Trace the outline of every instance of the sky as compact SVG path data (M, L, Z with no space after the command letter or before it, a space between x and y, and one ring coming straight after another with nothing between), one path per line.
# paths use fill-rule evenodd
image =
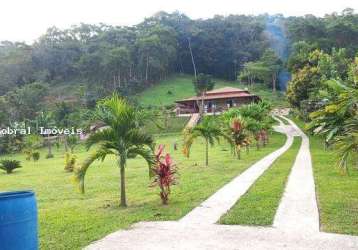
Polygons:
M168 12L179 11L194 19L203 18L210 18L217 14L221 15L238 14L260 14L265 13L274 14L281 13L287 16L298 16L308 14L313 14L318 16L322 16L327 13L339 12L348 7L352 8L358 11L358 0L263 0L181 0L82 0L2 0L0 7L0 40L21 41L31 43L41 35L45 33L47 28L52 26L56 26L60 28L68 28L72 25L83 23L89 23L93 24L104 23L114 25L134 25L161 10Z

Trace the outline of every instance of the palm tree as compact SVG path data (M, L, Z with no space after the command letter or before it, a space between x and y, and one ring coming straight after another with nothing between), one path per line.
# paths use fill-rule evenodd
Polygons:
M358 149L358 87L353 83L346 83L335 80L330 80L324 83L327 89L326 91L321 91L321 95L323 104L319 110L315 111L310 114L311 121L306 128L315 134L324 136L326 145L333 145L338 147L339 157L340 155L339 165L344 171L348 171L347 164L349 154L350 155L357 155Z
M358 115L356 115L356 116L352 118L345 122L343 132L341 136L337 136L337 138L335 138L335 143L337 146L340 157L339 166L343 169L348 172L347 161L348 163L349 156L351 156L353 161L354 159L356 162L356 168L358 168Z
M118 165L120 169L120 206L125 207L127 206L126 200L125 183L125 169L128 159L140 156L144 158L150 167L154 164L154 156L153 152L154 144L152 136L149 135L143 132L141 125L142 120L141 113L128 104L125 100L121 99L118 95L115 94L111 97L105 99L98 104L95 116L96 120L103 122L106 128L90 135L86 142L87 151L94 145L96 145L96 151L83 163L81 167L75 170L75 179L79 182L81 192L84 192L84 179L86 171L93 161L100 159L103 161L107 155L115 155L118 161Z
M71 154L75 153L74 152L75 147L78 145L79 141L79 139L77 135L69 135L67 138L67 144L70 149Z
M219 142L220 137L225 139L232 145L231 139L219 128L215 122L213 117L204 117L202 121L199 124L192 128L188 128L184 130L184 147L183 152L188 158L190 153L190 149L193 143L196 139L200 137L204 138L205 142L205 165L208 166L209 156L209 145L213 146L215 143L215 141Z
M263 125L262 122L255 120L251 118L247 118L246 121L246 128L252 135L256 142L256 146L259 151L260 148L260 144L263 138L263 132L262 134L263 129Z
M240 128L244 129L243 131L239 131L233 132L239 136L239 134L242 138L242 135L248 136L247 132L250 132L255 139L257 143L257 149L259 149L261 142L264 147L268 141L268 130L270 130L273 124L273 119L270 115L271 105L266 102L262 101L258 103L253 103L241 106L239 109L233 109L226 111L223 115L224 121L230 125L232 133L233 122L240 123ZM245 133L241 135L241 134L245 129ZM249 139L244 137L243 137L243 139Z
M41 112L36 119L37 126L46 128L47 129L54 127L55 123L53 119L52 114L47 112ZM52 158L54 157L52 153L52 144L50 136L50 134L47 134L46 141L47 146L48 148L48 152L46 156L46 158ZM37 129L38 131L38 128Z

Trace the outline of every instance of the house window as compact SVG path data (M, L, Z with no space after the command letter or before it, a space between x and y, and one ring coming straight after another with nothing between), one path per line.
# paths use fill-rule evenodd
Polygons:
M229 108L233 107L233 101L234 100L230 99L226 101L227 107Z
M214 104L213 101L208 101L208 105L207 103L209 109L213 108Z

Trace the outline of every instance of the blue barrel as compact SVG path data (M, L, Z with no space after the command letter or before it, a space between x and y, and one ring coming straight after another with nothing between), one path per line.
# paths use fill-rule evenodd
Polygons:
M33 191L20 191L18 192L6 192L0 193L0 250L38 250L37 210L36 199Z

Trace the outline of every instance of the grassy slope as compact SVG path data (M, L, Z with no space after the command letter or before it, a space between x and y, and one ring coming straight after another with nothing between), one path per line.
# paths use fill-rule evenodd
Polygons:
M310 136L310 147L312 156L317 198L320 214L320 226L322 231L346 234L351 234L358 235L358 171L355 169L351 169L349 175L342 175L337 167L337 154L333 151L324 150L323 141L319 138L314 136ZM304 123L295 119L295 122L302 128L304 127Z
M55 159L42 159L36 163L24 161L24 155L18 155L11 157L21 160L24 166L22 169L17 170L11 175L0 173L0 190L32 189L36 191L39 209L40 239L41 249L79 249L93 241L121 228L125 228L138 221L173 220L180 218L230 180L263 156L283 145L285 139L283 135L273 134L270 145L266 148L257 152L253 149L249 155L243 154L243 160L237 160L233 158L228 145L219 145L210 149L210 167L204 167L204 147L201 141L195 142L192 149L191 159L187 159L183 157L180 150L176 151L170 150L179 167L180 175L179 184L173 188L169 206L161 206L158 189L148 187L150 183L146 165L142 159L133 159L128 162L126 177L128 201L129 208L124 209L118 208L119 198L119 172L114 158L107 158L103 163L97 162L90 168L86 177L86 194L82 195L77 192L70 180L71 174L63 171L63 151L59 152L55 150ZM179 135L158 137L158 143L166 144L168 149L174 141L181 143ZM78 148L77 153L79 160L83 160L88 154L82 148ZM45 149L40 153L45 156Z
M153 134L161 134L166 133L164 134L170 133L181 132L189 120L189 117L179 117L169 116L167 122L167 126L163 120L164 118L157 122L160 124L154 123L148 124L145 129L146 132Z
M291 148L273 163L272 167L266 171L248 191L234 206L229 212L220 219L220 224L233 224L256 225L272 225L276 211L284 191L285 186L292 166L301 143L301 139L295 138L294 142Z
M144 106L155 106L168 105L172 104L177 100L193 96L195 94L192 83L192 76L173 76L173 77L161 82L154 86L144 91L137 96L137 101ZM271 102L276 106L286 106L285 96L280 92L273 94L271 90L260 84L256 84L258 85L254 85L250 91ZM232 82L216 79L215 88L219 88L227 86L237 87L243 89L248 86L237 82ZM168 94L169 90L172 94Z

